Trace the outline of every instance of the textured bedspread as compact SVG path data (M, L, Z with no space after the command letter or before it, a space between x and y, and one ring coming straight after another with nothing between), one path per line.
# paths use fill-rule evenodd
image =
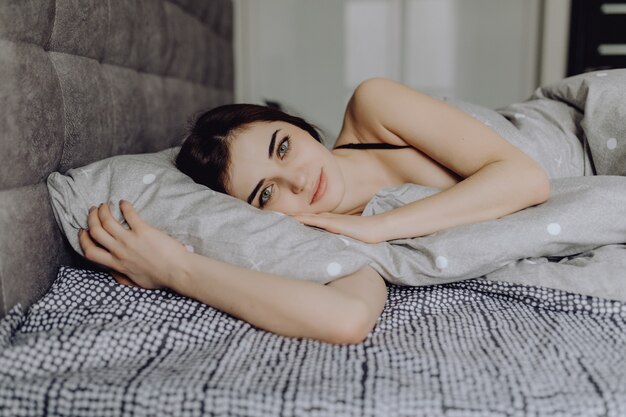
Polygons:
M476 279L430 287L389 286L388 303L374 330L362 345L332 345L316 341L288 338L268 333L210 307L165 291L151 291L121 286L105 274L62 268L50 292L26 313L16 306L0 323L0 415L125 416L169 415L272 416L626 416L626 303L585 296L550 289Z

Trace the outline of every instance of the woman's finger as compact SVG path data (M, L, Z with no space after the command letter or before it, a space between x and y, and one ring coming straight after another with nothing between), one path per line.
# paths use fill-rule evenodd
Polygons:
M322 227L322 225L325 225L329 222L320 216L304 214L305 215L301 215L293 216L300 222L309 225L313 225L315 226Z
M327 231L333 233L339 233L339 232L335 225L328 221L328 220L321 217L304 215L306 216L296 216L296 218L299 222L308 226L311 226L326 230Z
M137 288L141 288L141 287L137 285L125 275L115 271L111 271L110 273L116 282L122 285L129 286Z
M110 251L116 250L118 245L114 237L112 237L108 231L103 228L99 215L99 209L92 207L89 212L88 217L87 223L88 227L88 233L93 240Z
M98 209L98 214L99 220L101 224L105 231L109 233L113 238L118 239L124 235L127 231L113 216L111 212L108 204L101 204Z
M120 266L113 256L106 250L97 246L87 231L82 228L79 232L79 243L83 251L85 258L91 261L112 269L120 270Z
M140 216L134 208L131 203L125 200L120 200L120 208L124 217L126 221L129 225L131 229L134 229L143 227L144 223Z

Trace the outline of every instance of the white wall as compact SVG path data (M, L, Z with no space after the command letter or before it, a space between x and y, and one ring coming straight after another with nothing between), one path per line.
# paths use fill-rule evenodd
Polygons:
M567 73L567 55L569 40L569 27L571 0L545 0L545 9L543 30L542 37L542 46L540 80L541 85L548 84L564 78Z
M398 80L429 94L451 96L494 108L525 99L540 82L563 77L565 69L565 28L570 0L235 0L236 22L235 32L236 62L236 100L248 102L260 102L264 99L276 100L325 130L329 139L333 141L340 129L345 106L352 91L359 81L374 76L382 76ZM551 26L542 31L540 25L545 7L545 21Z
M333 139L339 130L344 109L343 94L344 49L343 40L344 7L342 1L330 0L236 0L236 33L240 36L235 40L237 73L235 82L237 101L259 103L265 99L278 100L289 110L302 116L325 131L327 137Z

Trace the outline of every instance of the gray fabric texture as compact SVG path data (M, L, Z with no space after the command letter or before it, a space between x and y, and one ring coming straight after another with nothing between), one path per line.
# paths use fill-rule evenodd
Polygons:
M450 282L483 276L502 278L504 274L488 275L505 266L509 272L506 279L520 284L533 283L563 290L626 301L626 282L617 272L626 266L626 258L620 257L621 251L602 251L603 257L594 258L589 251L601 246L626 243L626 178L614 175L591 176L590 160L616 169L621 174L621 165L610 161L623 158L626 138L620 124L606 121L605 113L615 114L621 96L626 90L626 70L591 74L567 79L553 86L540 89L528 103L528 110L522 103L503 110L530 126L517 128L498 112L461 102L455 105L486 122L514 144L538 159L551 176L551 197L547 202L495 220L451 228L424 237L394 240L373 245L301 225L294 219L279 213L262 211L232 197L214 192L194 183L176 170L171 161L177 149L157 154L116 157L70 171L65 176L55 173L50 176L48 183L56 217L73 247L80 252L76 234L78 227L85 227L88 207L109 201L118 220L123 221L118 205L120 198L131 201L145 220L173 236L198 253L234 264L290 277L326 283L370 263L389 283L417 286ZM413 184L380 190L365 208L363 215L378 214L428 196L439 190ZM566 91L577 99L578 107L542 97L554 91ZM601 131L585 135L591 146L591 159L584 155L579 124ZM613 152L595 151L612 136L621 138ZM528 272L527 265L515 262L525 258L534 258L535 271ZM539 261L543 257L559 258L561 267ZM595 95L604 96L602 109L596 107ZM588 262L566 259L584 253ZM589 283L598 273L603 281L595 286ZM541 272L545 279L540 282L531 275ZM602 118L601 126L595 126L594 117Z
M69 170L65 175L54 173L49 176L48 183L52 206L60 226L76 251L82 254L77 234L79 228L86 228L87 211L92 206L108 201L116 220L124 222L119 206L120 199L130 201L145 221L171 235L196 253L241 266L287 276L326 283L337 277L357 270L368 263L368 244L304 226L292 218L281 213L260 210L231 196L215 192L195 182L177 169L172 162L179 148L173 148L159 153L117 156L93 163L82 168ZM374 245L384 250L385 244Z
M80 264L58 228L48 201L45 180L52 171L63 172L113 155L157 151L178 145L190 115L214 106L231 102L233 98L232 4L230 0L134 0L42 0L38 1L2 0L0 6L0 136L0 316L18 302L25 307L44 294L56 275L59 265Z
M554 290L478 279L429 287L389 286L386 307L363 344L333 345L313 340L289 338L270 333L195 300L167 291L153 291L119 285L107 274L63 267L49 293L26 312L17 305L0 324L0 416L143 416L170 415L183 417L215 415L256 417L277 416L387 417L408 416L502 417L625 416L626 412L626 304Z
M510 105L496 111L467 103L447 101L482 121L541 164L551 178L551 196L549 201L497 220L452 228L423 237L391 241L396 261L384 263L398 269L389 272L391 282L404 285L422 285L436 278L446 281L485 275L488 279L548 287L618 300L626 301L626 259L623 255L626 241L625 221L626 165L626 69L581 74L537 89L527 101ZM438 190L412 184L380 191L365 208L363 215L377 214L427 196Z
M530 285L537 285L612 299L626 301L626 259L624 255L626 232L626 178L615 176L596 176L551 179L551 198L546 202L494 220L450 228L422 237L389 241L391 257L382 261L377 267L388 281L401 285L424 285L484 276L490 279ZM364 215L378 214L420 199L437 191L411 184L386 189L378 193L365 209Z

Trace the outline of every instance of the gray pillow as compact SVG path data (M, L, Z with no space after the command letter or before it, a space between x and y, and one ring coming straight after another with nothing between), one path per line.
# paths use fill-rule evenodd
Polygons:
M83 167L69 170L65 175L55 172L48 177L47 183L54 214L59 225L75 250L82 254L77 235L78 229L86 227L88 208L104 202L111 203L112 214L120 221L124 222L118 205L121 198L131 202L144 220L174 237L194 252L239 266L270 272L284 276L326 283L357 270L371 261L359 247L368 245L350 238L333 234L303 225L293 218L277 212L263 211L233 197L213 191L193 181L174 166L173 161L179 148L172 148L157 153L114 156Z

